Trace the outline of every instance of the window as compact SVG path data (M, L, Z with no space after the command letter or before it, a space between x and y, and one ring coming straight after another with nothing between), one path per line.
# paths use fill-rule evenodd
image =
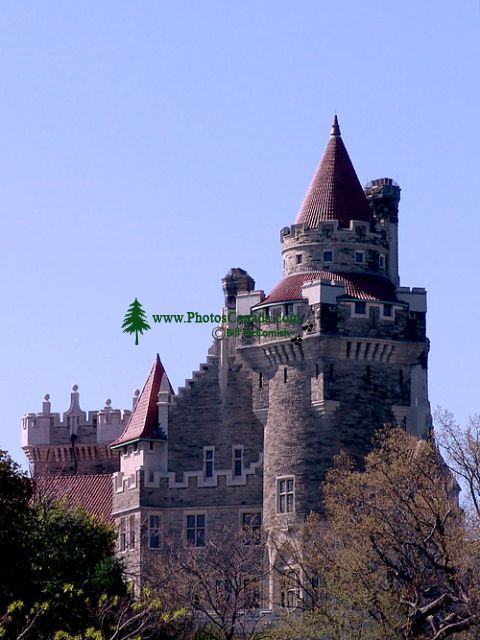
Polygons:
M237 477L242 475L243 467L243 448L239 447L240 448L234 448L234 476L238 476Z
M392 305L390 304L384 304L383 307L383 315L387 317L391 317L392 315Z
M327 262L331 262L333 259L333 252L331 251L324 251L323 254L323 261Z
M136 536L135 519L135 515L131 514L129 517L129 533L128 537L129 539L128 541L129 549L133 549L135 548Z
M364 302L355 302L354 310L355 314L360 315L365 315L366 313L366 303Z
M364 261L364 252L362 251L355 251L355 263L363 263Z
M296 257L296 264L301 264L303 260L303 258L302 254L297 254Z
M204 448L204 474L206 478L213 478L214 462L214 448Z
M261 541L261 512L249 512L247 513L242 513L242 531L243 543L247 545L252 544L258 545Z
M355 226L355 232L357 236L361 238L365 237L366 233L366 227L363 225L359 226Z
M294 478L282 478L277 481L277 496L278 494L277 508L279 513L285 513L294 511Z
M262 388L263 386L263 374L264 373L260 372L258 378L258 384L259 388Z
M201 547L205 546L206 514L191 514L186 516L186 536L187 544L192 546Z
M330 237L334 230L334 229L333 225L323 225L322 228L322 233L326 235L328 237Z
M292 303L290 303L285 305L285 315L288 316L293 315L294 307Z
M160 515L150 515L149 520L148 535L149 545L148 545L150 549L160 549Z
M126 519L127 518L124 517L120 518L120 522L118 534L118 547L119 551L125 551L126 547Z
M385 269L385 265L386 259L385 261L385 256L384 254L380 254L379 257L379 268L381 269Z
M281 607L286 608L296 608L299 598L299 578L297 572L290 570L284 572L281 578L280 593Z
M283 379L284 383L287 383L288 377L287 369L285 366L283 374Z

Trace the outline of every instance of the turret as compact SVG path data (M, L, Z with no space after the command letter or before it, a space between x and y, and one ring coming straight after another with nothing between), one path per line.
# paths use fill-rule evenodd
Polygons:
M375 432L386 424L401 425L417 437L428 435L429 421L426 368L428 344L425 333L426 291L419 288L398 288L397 220L400 189L392 180L375 181L363 191L341 137L338 121L335 117L326 150L312 181L294 224L281 230L283 278L267 295L256 302L249 296L237 299L237 307L252 300L251 313L267 319L253 327L262 330L251 337L242 337L236 349L253 370L253 409L264 424L264 523L269 539L277 538L269 547L270 561L275 566L275 551L285 532L298 530L309 511L322 511L321 484L337 453L343 449L360 463L371 448ZM278 589L272 577L269 587L270 604L278 603ZM296 317L302 322L282 321L282 316ZM287 334L274 333L287 328Z
M399 286L400 282L399 275L398 252L398 207L400 199L400 188L396 182L390 178L383 178L370 181L365 188L365 193L372 212L375 218L379 224L388 242L388 253L387 274L395 285Z
M132 413L122 433L111 445L112 450L121 453L120 462L120 470L115 476L117 488L122 488L125 480L131 484L136 482L137 472L144 471L147 481L152 480L155 472L166 473L168 466L167 445L169 422L170 407L174 393L167 375L157 353L147 379L141 392L137 395Z

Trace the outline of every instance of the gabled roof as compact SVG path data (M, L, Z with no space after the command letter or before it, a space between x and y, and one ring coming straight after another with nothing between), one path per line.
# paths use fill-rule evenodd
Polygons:
M113 493L112 476L108 474L93 474L91 475L72 475L42 476L34 481L34 493L38 496L59 500L65 499L70 506L80 508L102 520L107 521L112 521L112 499Z
M395 300L395 287L391 281L380 276L352 273L340 274L328 271L314 271L294 274L286 277L281 280L261 303L261 305L277 302L293 301L302 299L302 285L310 281L323 280L345 286L345 295L357 300L378 300L391 302Z
M173 390L171 386L158 354L157 354L153 365L128 421L124 431L110 446L115 447L143 439L163 439L164 435L160 431L158 423L158 394L161 389L173 394Z
M335 115L328 144L323 157L317 169L299 212L295 224L305 223L311 228L318 228L321 222L338 219L340 226L348 226L352 219L365 221L373 223L374 219L363 190L342 139L338 122L337 116Z

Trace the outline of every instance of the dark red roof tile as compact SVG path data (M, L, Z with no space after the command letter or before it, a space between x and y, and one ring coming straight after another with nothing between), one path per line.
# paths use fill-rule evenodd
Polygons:
M34 491L36 495L60 500L65 499L73 507L79 507L100 519L107 521L112 521L112 508L113 482L111 474L94 474L90 475L70 475L44 476L34 480Z
M337 116L335 116L329 141L322 159L313 178L297 217L296 224L305 223L311 228L318 228L322 221L339 220L340 226L348 226L352 219L365 221L373 223L374 219L362 187L341 137Z
M161 439L163 435L159 432L158 425L158 394L163 381L169 392L173 394L173 390L157 353L154 363L123 433L110 445L113 447L141 439Z
M392 282L380 276L352 273L341 274L328 271L313 271L295 274L285 277L280 283L276 285L266 298L262 301L262 305L275 302L293 301L302 299L302 287L306 282L320 280L334 281L336 285L345 285L345 295L358 300L370 300L395 301L395 288Z

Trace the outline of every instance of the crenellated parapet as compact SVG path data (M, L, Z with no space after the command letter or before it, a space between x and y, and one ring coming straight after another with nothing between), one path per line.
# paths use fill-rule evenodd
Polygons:
M351 220L348 227L340 226L338 221L330 221L322 222L318 228L311 229L305 224L296 224L283 228L280 235L282 245L283 267L284 276L307 271L319 271L319 270L389 276L389 260L390 244L386 232L382 230L380 223L373 229L364 221Z
M93 473L112 472L118 468L118 454L111 452L109 444L122 433L131 414L130 410L113 409L111 399L106 399L103 409L86 411L80 408L78 386L73 385L69 407L64 413L52 412L49 393L44 396L41 413L29 413L22 417L22 427L21 434L22 446L31 465L33 474L44 473L52 474L75 473Z

